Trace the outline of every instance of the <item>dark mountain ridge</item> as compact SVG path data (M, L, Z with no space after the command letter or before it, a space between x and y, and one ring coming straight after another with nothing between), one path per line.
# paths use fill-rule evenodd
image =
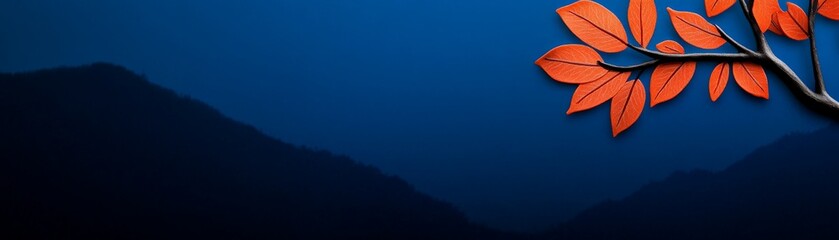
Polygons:
M8 224L0 234L1 239L449 239L511 239L519 236L500 233L472 224L458 211L450 205L418 192L398 177L384 175L376 169L327 152L302 149L268 137L251 127L231 120L203 103L183 97L155 85L119 66L100 63L76 68L62 68L17 74L0 74L0 192L0 218Z
M825 129L805 134L792 134L774 143L758 149L741 161L718 173L705 171L677 172L665 180L649 184L623 200L606 202L585 211L550 234L553 238L560 239L819 239L839 239L839 154L839 125L833 125Z
M0 218L7 224L0 233L0 239L417 239L520 239L528 236L498 232L470 223L460 212L448 204L418 192L402 180L342 156L298 147L267 137L254 128L229 119L207 105L159 87L121 67L108 64L94 64L89 66L0 75L0 191ZM835 150L839 145L839 125L808 134L794 134L762 148L718 174L705 171L679 172L660 182L651 183L625 199L598 204L547 234L547 238L562 239L839 239L839 159Z

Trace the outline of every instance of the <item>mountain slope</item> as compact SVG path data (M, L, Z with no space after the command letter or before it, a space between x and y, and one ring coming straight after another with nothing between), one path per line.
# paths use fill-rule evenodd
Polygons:
M231 120L204 104L175 94L152 84L123 68L106 63L76 68L65 68L18 74L0 74L0 192L0 219L9 224L0 233L2 239L374 239L506 239L510 237L471 224L455 208L417 192L400 178L384 175L374 168L326 152L301 149L265 136L253 128Z
M757 150L743 160L718 173L699 171L675 174L663 181L646 186L624 200L604 203L584 212L551 234L555 239L839 239L839 151L839 126L832 126L826 129L811 133L788 136L775 143Z

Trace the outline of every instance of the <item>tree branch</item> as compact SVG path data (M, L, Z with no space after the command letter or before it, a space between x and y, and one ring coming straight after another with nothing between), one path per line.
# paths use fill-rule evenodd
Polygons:
M812 65L814 73L815 83L815 87L814 91L818 94L823 95L827 94L824 83L823 75L821 71L821 68L817 51L816 42L815 26L816 18L816 14L819 4L819 0L810 1L809 18L809 37Z
M729 35L718 25L714 25L716 28L720 33L723 39L724 39L738 50L739 52L748 54L753 55L757 55L757 53L749 49L735 40Z
M758 58L762 65L768 68L780 76L780 78L790 89L796 98L809 108L826 116L839 120L839 103L828 95L825 89L821 69L819 65L817 51L815 45L815 15L814 2L810 1L810 10L809 14L810 26L810 33L811 55L813 61L814 75L816 79L816 84L815 91L810 90L804 83L787 64L777 58L768 44L765 36L757 23L752 11L753 1L739 0L743 12L753 31L757 47ZM819 0L815 0L817 4Z
M761 30L751 10L754 2L750 0L748 4L746 0L739 0L744 15L749 23L753 33L756 42L757 52L763 53L769 49L765 36Z
M704 53L682 54L669 54L645 49L641 49L646 55L651 56L654 60L635 65L627 66L620 66L602 62L598 62L599 65L609 70L626 72L644 69L668 62L700 62L704 61L717 62L758 62L761 60L758 56L745 53Z
M818 113L835 120L839 121L839 103L827 94L819 94L810 90L788 65L773 55L770 55L766 58L762 59L762 65L766 67L777 74L782 82L788 87L796 98L806 107Z
M647 68L655 66L661 63L661 61L659 60L653 60L639 64L630 66L623 66L613 65L608 63L602 62L598 62L599 65L611 71L627 72L646 69Z
M839 103L826 93L820 94L809 89L799 76L785 63L772 53L768 48L766 52L755 55L751 55L744 53L710 53L688 54L668 54L650 50L642 49L644 54L654 58L654 60L631 66L618 66L602 62L598 62L599 65L609 70L626 72L631 71L644 70L668 62L706 61L723 62L741 62L745 61L752 62L759 64L778 75L780 80L786 85L797 99L806 107L813 111L833 119L839 121Z
M737 49L739 53L709 53L675 54L665 53L627 44L632 49L653 59L649 61L635 65L627 66L620 66L598 61L599 65L609 70L625 72L643 70L665 63L674 62L751 62L759 64L768 70L774 72L802 104L815 112L839 121L839 103L829 95L826 91L818 57L815 39L815 21L819 0L811 1L809 14L811 55L813 63L814 76L816 80L815 91L810 89L792 69L775 55L767 42L764 34L757 23L752 11L753 1L739 0L743 12L750 24L758 50L751 50L735 40L717 25L715 26L725 40Z
M747 1L743 0L739 0L740 4L745 16L751 16L751 4L748 4Z
M751 61L757 59L758 56L742 53L704 53L682 54L673 54L650 50L634 46L629 46L633 49L649 57L667 62L688 61Z

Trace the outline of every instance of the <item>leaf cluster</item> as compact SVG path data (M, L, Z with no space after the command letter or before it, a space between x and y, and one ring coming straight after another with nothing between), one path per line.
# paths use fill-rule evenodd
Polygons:
M611 100L611 121L613 137L630 128L640 117L649 94L650 107L669 101L681 93L694 77L698 61L692 61L681 44L672 40L663 41L655 46L657 51L647 49L655 32L658 14L655 0L630 0L627 19L631 34L638 46L631 44L622 22L613 12L596 2L588 0L581 0L555 10L570 31L586 45L569 44L556 47L535 61L550 77L559 82L578 85L566 114L589 110ZM711 101L718 101L732 76L739 87L749 94L762 99L769 99L768 78L763 66L738 55L716 55L708 58L720 59L709 77L708 91ZM768 31L795 40L805 40L812 36L809 16L802 8L793 3L787 3L787 11L782 10L777 0L755 0L751 5L743 7L761 34ZM718 26L711 23L704 17L696 13L667 8L671 23L676 32L684 42L701 49L717 49L729 42L745 55L758 55L732 39ZM619 53L629 48L658 59L631 67L618 67L605 63L598 51L606 53ZM839 20L839 0L820 0L815 7L816 12L830 19ZM738 0L705 0L706 15L712 18L731 8ZM646 68L653 68L649 81L649 93L641 79ZM632 72L637 72L636 77L632 78Z

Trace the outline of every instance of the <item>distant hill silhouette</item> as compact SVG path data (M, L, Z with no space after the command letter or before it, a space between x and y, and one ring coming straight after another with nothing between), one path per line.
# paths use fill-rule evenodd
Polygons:
M64 68L17 74L0 74L0 218L5 223L0 232L0 239L507 239L518 237L489 230L469 223L463 215L451 206L416 191L401 179L383 174L376 169L327 152L302 149L268 137L251 127L229 119L203 103L183 97L153 84L121 67L107 64L95 64L76 68Z
M607 202L586 211L549 234L554 239L746 239L839 239L839 126L832 126L826 129L811 133L790 135L773 144L759 149L743 160L718 173L699 171L677 173L665 180L644 187L624 200Z
M0 239L519 239L531 237L499 232L470 223L461 213L448 204L418 192L402 180L338 155L296 147L266 136L254 128L229 119L207 105L163 89L121 67L108 64L94 64L89 66L0 75L0 220L6 223L0 229ZM552 239L839 239L839 125L811 133L791 135L759 150L718 174L705 171L682 172L644 187L626 199L599 204L545 235Z

